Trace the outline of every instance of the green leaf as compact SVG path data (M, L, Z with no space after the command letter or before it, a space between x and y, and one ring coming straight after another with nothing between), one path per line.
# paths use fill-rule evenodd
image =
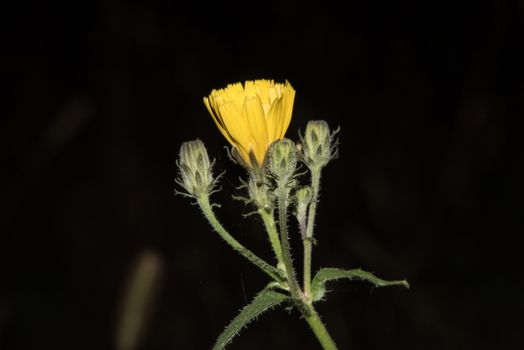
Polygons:
M346 270L337 268L324 268L319 270L313 279L312 284L312 292L313 300L316 301L320 300L324 297L326 290L325 283L332 280L343 279L366 281L372 284L376 287L394 286L399 285L409 289L409 283L405 280L399 280L389 281L381 279L369 272L359 269Z
M241 311L226 328L219 337L213 347L213 350L220 350L225 348L240 331L242 328L247 326L247 324L255 319L264 312L273 308L290 298L287 295L273 291L274 290L265 289L257 295L251 303L244 307Z

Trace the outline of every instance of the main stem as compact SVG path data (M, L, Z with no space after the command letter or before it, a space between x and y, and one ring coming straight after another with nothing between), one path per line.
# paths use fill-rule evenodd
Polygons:
M295 299L302 299L302 295L295 276L295 272L292 263L289 241L287 230L287 208L289 192L286 181L279 181L278 186L278 199L279 223L283 260L287 276L288 283L292 297Z
M271 277L274 280L278 282L283 282L283 278L277 269L267 263L245 247L233 237L228 232L217 219L213 211L207 195L199 196L197 200L203 213L213 228L231 247L258 267Z
M311 170L311 179L312 199L309 207L308 220L306 231L306 235L303 241L304 252L303 281L303 285L305 297L309 300L311 299L311 273L312 253L313 235L317 205L319 193L321 170L315 168Z
M322 346L324 350L338 350L335 343L328 332L325 326L322 322L318 314L312 304L307 305L307 309L303 311L304 318L309 325L315 335Z

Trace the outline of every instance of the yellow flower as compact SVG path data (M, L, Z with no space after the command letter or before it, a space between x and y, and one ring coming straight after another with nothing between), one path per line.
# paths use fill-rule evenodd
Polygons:
M262 166L268 147L273 141L283 138L291 120L295 91L288 81L284 84L276 83L272 80L256 80L254 81L246 81L244 85L240 83L230 84L226 88L212 91L209 97L204 97L204 102L218 128L228 141L235 147L246 166L253 168Z

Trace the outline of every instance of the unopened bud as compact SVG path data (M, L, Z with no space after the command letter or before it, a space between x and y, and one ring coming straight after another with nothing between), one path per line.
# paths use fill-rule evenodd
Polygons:
M308 121L304 135L300 135L302 146L302 158L308 167L313 168L322 168L329 162L334 155L335 146L334 136L337 132L331 133L327 122L323 120Z
M296 215L300 222L301 219L305 219L307 209L312 199L312 192L310 186L304 186L300 188L295 192L296 211Z
M277 140L270 145L269 152L269 158L268 167L270 172L274 175L277 180L282 180L287 181L291 179L296 169L297 159L294 141L287 139L280 140Z
M179 155L179 159L177 162L180 178L176 180L178 184L182 186L187 192L191 196L197 197L203 194L209 195L213 188L216 182L212 174L212 164L209 159L206 149L202 141L198 140L184 142L181 146Z

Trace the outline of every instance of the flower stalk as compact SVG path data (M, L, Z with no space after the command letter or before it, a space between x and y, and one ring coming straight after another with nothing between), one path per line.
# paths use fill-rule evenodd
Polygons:
M197 202L207 220L213 228L232 248L258 267L275 281L281 284L285 281L280 271L263 260L246 248L231 235L222 225L216 217L209 201L209 196L205 195L202 195L197 198Z
M311 304L311 274L312 252L312 246L315 240L313 235L315 223L316 211L320 187L321 170L337 155L337 143L335 140L335 136L338 131L331 132L327 122L320 120L308 121L304 135L300 135L302 146L302 150L301 159L309 169L311 174L311 182L312 198L309 208L308 219L305 238L303 239L304 255L304 262L303 287L306 298Z
M280 229L283 260L287 277L287 281L289 286L292 297L297 300L301 300L302 293L298 284L294 268L292 262L291 252L287 228L287 210L289 191L285 186L281 186L279 185L277 189L278 193L279 225L279 229Z
M282 249L279 236L274 219L274 196L262 171L264 169L257 169L257 171L250 171L250 175L249 180L246 184L249 193L250 199L245 199L245 203L252 203L256 206L257 211L265 225L266 231L277 261L277 266L283 269Z
M265 210L267 209L259 208L258 212L263 221L269 239L277 261L277 267L282 270L285 270L285 266L283 257L282 248L274 217L273 211Z
M272 143L269 150L268 164L268 168L276 183L277 187L278 213L280 236L284 266L286 271L288 283L292 297L298 300L302 298L302 292L297 282L296 276L292 262L291 252L288 234L287 213L290 189L294 184L293 176L296 169L297 160L295 148L295 144L290 139L278 140Z
M303 283L304 293L308 303L312 303L311 294L311 275L312 253L312 247L314 240L313 236L315 223L316 212L319 193L321 170L320 168L313 168L311 171L311 182L312 198L309 207L305 237L303 239L304 258L303 273Z

